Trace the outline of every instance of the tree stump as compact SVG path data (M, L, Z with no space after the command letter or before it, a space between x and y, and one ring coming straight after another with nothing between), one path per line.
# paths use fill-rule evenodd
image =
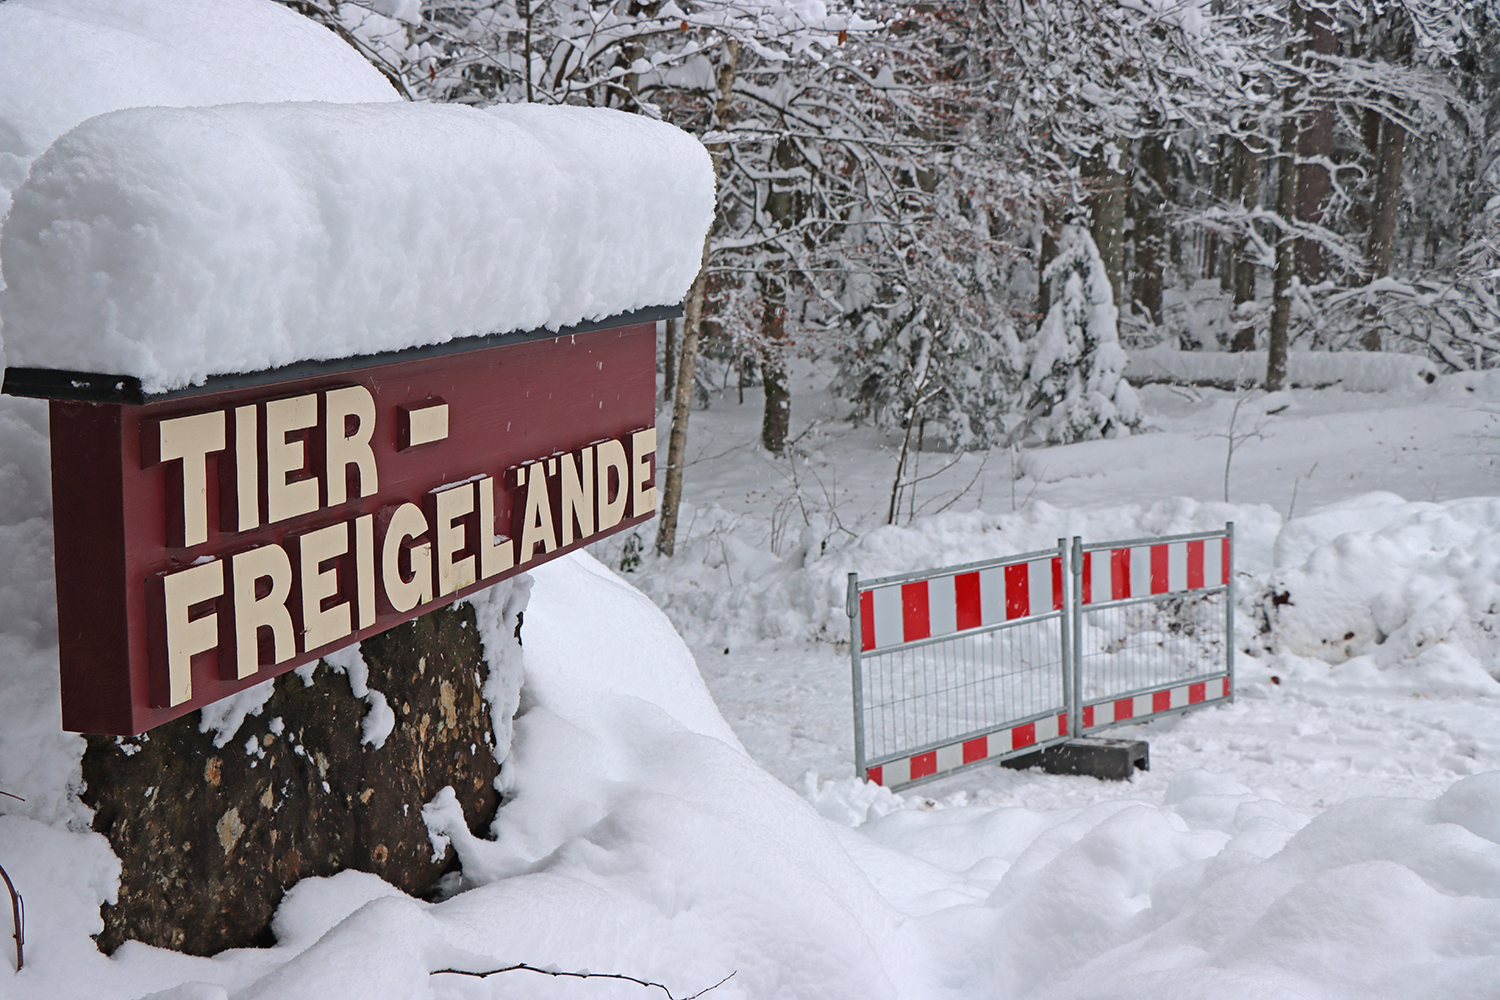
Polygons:
M294 672L277 678L273 695L258 715L248 717L224 747L214 746L215 732L200 733L197 712L133 738L91 736L83 759L84 801L96 810L93 828L106 836L123 864L118 901L103 908L104 930L96 940L106 954L128 939L204 956L227 948L271 945L270 920L284 892L299 879L353 869L371 872L412 895L425 896L456 862L450 849L436 859L420 812L444 786L452 785L477 834L487 828L498 805L492 725L481 691L487 666L472 607L464 604L439 610L361 643L371 688L383 693L397 720L380 748L361 740L367 701L352 696L348 679L319 661L310 686Z

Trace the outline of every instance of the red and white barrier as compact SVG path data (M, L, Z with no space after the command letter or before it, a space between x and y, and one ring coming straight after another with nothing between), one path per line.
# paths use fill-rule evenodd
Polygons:
M1214 701L1227 700L1231 695L1231 679L1227 677L1171 687L1123 698L1106 700L1082 706L1080 731L1085 732L1127 722L1139 722L1154 716Z
M1053 557L881 587L859 593L861 652L867 652L1061 610L1064 604L1062 559Z
M1044 744L1068 735L1068 715L1060 713L992 733L867 768L866 779L876 784L897 787L971 764L1013 756L1039 744Z
M1124 548L1085 550L1083 554L1079 601L1084 605L1190 591L1229 583L1230 538L1198 540L1142 545Z

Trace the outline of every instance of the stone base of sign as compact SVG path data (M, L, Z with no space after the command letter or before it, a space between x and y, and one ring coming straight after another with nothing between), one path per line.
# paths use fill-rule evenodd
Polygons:
M1087 737L1080 737L1031 753L1007 759L1001 765L1014 770L1040 766L1046 773L1089 776L1109 780L1128 780L1136 770L1149 770L1149 746L1145 741Z
M427 895L444 873L456 865L451 849L436 859L420 812L443 787L452 785L477 834L487 828L498 805L492 728L480 688L487 669L471 606L464 605L436 611L363 642L360 650L370 669L369 686L384 695L397 721L379 749L361 740L367 701L352 696L347 678L320 662L309 686L294 672L276 679L273 697L223 747L214 746L214 732L200 733L197 712L133 738L90 737L83 761L84 801L95 809L94 829L107 837L123 865L117 903L103 907L104 930L96 940L107 954L129 939L194 954L272 943L270 920L284 892L299 879L353 869L367 871L416 896Z

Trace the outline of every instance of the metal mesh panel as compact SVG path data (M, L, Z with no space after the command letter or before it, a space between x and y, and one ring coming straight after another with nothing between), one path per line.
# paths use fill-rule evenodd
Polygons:
M1221 676L1225 669L1225 595L1222 590L1216 593L1162 597L1084 610L1078 635L1080 662L1080 696L1085 703Z
M923 645L864 655L859 660L863 698L862 720L866 760L872 761L988 731L1046 712L1064 710L1064 661L1058 613L979 633L969 633Z

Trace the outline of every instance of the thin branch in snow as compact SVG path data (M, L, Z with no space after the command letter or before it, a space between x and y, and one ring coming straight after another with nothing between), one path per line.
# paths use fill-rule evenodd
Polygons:
M737 974L737 970L730 973L718 982L686 997L677 997L665 985L623 974L564 971L555 969L546 969L522 963L518 963L507 967L479 972L455 969L433 970L430 975L449 974L481 979L513 971L527 971L554 977L588 979L592 978L611 979L635 983L643 987L660 989L671 1000L694 1000L719 987Z

